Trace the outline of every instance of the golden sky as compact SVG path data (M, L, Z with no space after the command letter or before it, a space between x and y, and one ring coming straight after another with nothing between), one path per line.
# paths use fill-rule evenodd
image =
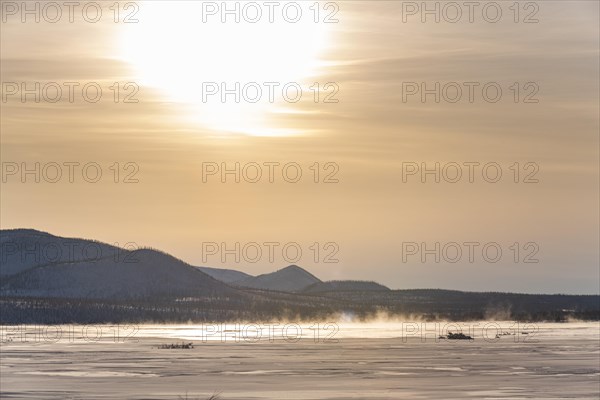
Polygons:
M82 1L69 22L68 9L59 2L63 17L54 24L55 11L39 3L39 23L16 2L1 1L1 154L3 175L0 212L2 228L34 228L56 234L156 247L196 265L234 268L254 275L290 265L281 248L295 242L303 252L297 263L323 279L369 279L397 288L437 288L555 293L599 293L599 7L596 1L519 2L518 15L510 2L496 1L503 15L494 23L496 9L481 1L469 20L469 9L461 8L462 18L454 23L455 11L440 1L440 21L418 9L422 2L358 1L278 3L269 22L265 2L227 2L239 8L239 22L219 8L221 2L120 2L117 16L112 2L100 2L102 14L94 24L96 7ZM239 262L225 252L207 255L207 243L224 243L228 250L258 242L264 255L256 262L241 250ZM503 250L501 260L492 263L481 254L483 246L492 242ZM440 263L421 251L423 242L428 250L440 244ZM96 183L81 170L87 164L103 173ZM420 177L423 164L432 170L439 162L440 182L431 174ZM231 169L240 164L240 183L232 173L221 178L222 166ZM233 89L240 83L238 103L233 93L221 98L222 87ZM274 261L269 259L264 243L277 242ZM33 174L21 176L23 168L33 169L40 164L40 183ZM466 243L477 242L472 263L468 258ZM452 244L457 242L464 254L455 263ZM439 82L439 103L432 92L421 99L421 89L433 91ZM52 184L56 164L61 165L62 178ZM38 82L38 103L33 93L23 96L22 87L34 92ZM452 184L456 164L464 176ZM97 102L91 102L97 86L103 90ZM255 23L249 21L259 9L263 18ZM263 91L259 101L253 102L257 86ZM420 245L418 254L408 254L415 242ZM494 173L499 167L503 175L493 184ZM263 176L253 183L257 164ZM473 183L468 180L469 164L474 168ZM74 174L70 183L68 164L73 162ZM296 5L303 13L294 24ZM482 177L482 165L493 167ZM273 86L273 102L265 81ZM493 103L497 87L503 94ZM56 85L63 89L56 102ZM456 103L456 86L463 91ZM294 101L298 86L303 96ZM298 169L303 175L293 184Z

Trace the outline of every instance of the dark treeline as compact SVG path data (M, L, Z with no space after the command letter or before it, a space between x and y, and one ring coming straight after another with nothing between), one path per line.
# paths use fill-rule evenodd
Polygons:
M600 296L552 295L541 295L502 293L484 293L432 290L400 290L381 292L334 292L316 295L297 294L259 290L250 290L239 292L240 296L212 297L164 298L116 300L66 299L21 297L0 297L0 324L127 323L172 323L203 322L289 320L330 320L343 313L364 320L383 315L398 318L422 318L426 320L455 320L506 319L518 321L539 321L600 320Z

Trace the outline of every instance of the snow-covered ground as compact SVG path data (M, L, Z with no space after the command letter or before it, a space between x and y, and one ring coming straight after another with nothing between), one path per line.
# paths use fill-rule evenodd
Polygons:
M221 393L220 399L303 399L553 399L557 398L598 399L600 395L600 325L596 323L547 323L523 324L483 321L454 325L414 321L382 322L367 324L340 322L328 324L306 323L199 325L87 326L33 327L2 327L0 382L2 399L186 399L204 399L215 393ZM458 328L475 339L454 341L438 339L449 331L458 332ZM160 344L179 343L194 342L192 349L161 349Z

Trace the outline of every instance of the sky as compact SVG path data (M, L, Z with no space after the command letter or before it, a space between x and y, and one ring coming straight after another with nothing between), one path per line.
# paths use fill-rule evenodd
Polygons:
M393 288L432 288L539 293L600 293L599 248L599 4L592 1L480 2L472 10L453 2L408 2L376 1L300 2L229 2L226 10L221 3L192 1L81 2L72 11L66 6L2 1L0 46L2 93L0 117L2 174L0 212L2 229L33 228L58 235L162 249L191 264L237 269L254 275L297 263L322 279L372 279Z

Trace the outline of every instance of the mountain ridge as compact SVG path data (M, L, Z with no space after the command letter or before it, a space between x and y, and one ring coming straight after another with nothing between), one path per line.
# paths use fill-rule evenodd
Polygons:
M246 287L256 289L298 292L310 285L315 283L322 282L320 279L306 270L296 265L290 265L276 271L252 277L236 282L236 286Z
M35 229L0 230L2 266L0 264L0 324L42 323L187 322L217 321L330 320L346 314L363 321L385 315L401 318L414 315L425 320L449 320L458 321L500 318L528 321L600 320L600 295L538 294L495 292L470 292L446 289L414 289L392 290L376 282L360 281L323 281L297 265L291 265L273 272L253 277L239 271L193 266L165 252L150 248L128 250L92 240L59 237ZM39 250L46 246L46 250L62 246L67 242L77 245L77 251L59 257ZM213 274L232 275L235 283L228 284L204 272L203 268ZM86 245L91 249L101 249L101 255L84 251ZM36 258L30 254L37 242ZM244 277L245 282L237 282L237 277Z
M60 237L33 230L1 230L0 235L1 269L0 295L6 296L49 297L103 299L111 298L116 299L183 296L188 295L220 295L235 293L235 289L169 254L158 250L147 248L128 250L92 240ZM93 257L85 254L82 249L92 246L97 250ZM68 243L71 250L67 256L63 253L59 253L60 246ZM50 256L41 247L52 248L58 252ZM42 238L42 242L35 242L36 238Z

